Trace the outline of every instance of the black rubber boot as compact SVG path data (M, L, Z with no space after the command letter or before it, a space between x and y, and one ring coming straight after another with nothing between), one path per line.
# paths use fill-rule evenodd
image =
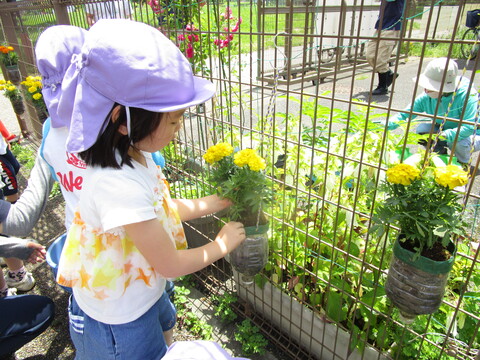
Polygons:
M377 88L372 91L372 95L384 95L388 93L388 89L387 82L389 76L389 72L384 72L386 73L378 73L379 83L377 87Z
M392 84L394 79L395 79L400 75L397 73L392 72L389 68L389 72L388 70L387 75L386 87L388 88Z
M432 151L440 155L447 155L448 153L448 148L447 141L445 140L438 140L435 145ZM427 150L428 141L424 139L420 139L417 144L424 146ZM433 143L432 142L434 141L430 142L430 148Z

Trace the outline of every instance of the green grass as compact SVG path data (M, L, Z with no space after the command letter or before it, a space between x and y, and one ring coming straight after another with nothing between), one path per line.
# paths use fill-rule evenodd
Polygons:
M261 48L273 48L275 34L284 32L286 29L286 14L281 14L265 15L262 29L258 29L258 9L255 2L252 6L250 3L238 6L238 4L229 4L235 17L241 16L243 21L240 28L240 53L247 53L258 50L258 42L259 38L263 38ZM56 24L56 19L52 8L44 11L31 11L22 13L22 23L29 28L29 34L33 44L35 44L39 35L45 28ZM133 12L136 20L156 25L156 17L149 6L139 5L132 3ZM203 7L201 17L202 27L208 30L207 21L213 22L214 18L213 13L224 14L227 4L216 4L210 3L208 8ZM87 28L84 6L80 5L75 5L75 11L68 14L73 25ZM292 29L289 33L300 35L305 34L305 19L306 15L303 13L298 13L293 15L291 22ZM299 36L294 36L291 43L295 46L302 45L304 41L303 37ZM277 46L283 47L285 43L285 36L278 36Z

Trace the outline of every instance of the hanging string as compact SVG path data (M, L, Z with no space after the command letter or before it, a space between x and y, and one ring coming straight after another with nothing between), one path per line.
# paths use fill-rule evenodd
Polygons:
M285 55L277 43L278 36L283 35L287 36L291 35L285 32L279 32L274 37L274 45L277 51L283 55L283 59L285 59L283 66L279 66L274 68L274 80L268 103L267 110L265 117L265 124L269 125L268 133L273 137L273 134L271 134L273 127L273 110L275 106L274 103L277 96L277 92L279 81L281 71L287 68L288 64L286 60L287 59ZM258 228L260 220L261 215L263 211L261 202L258 212L256 226ZM263 144L266 131L262 131L260 143Z

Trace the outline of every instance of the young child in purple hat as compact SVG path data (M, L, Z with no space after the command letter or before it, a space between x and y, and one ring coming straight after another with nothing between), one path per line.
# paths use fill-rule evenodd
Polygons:
M174 44L153 27L130 20L99 20L88 32L81 53L75 56L65 76L58 110L61 116L71 118L67 148L69 152L77 153L86 163L83 188L73 222L69 230L59 266L57 282L74 290L69 309L70 331L78 359L161 359L167 349L162 331L165 320L175 323L174 313L164 293L166 278L174 278L200 270L228 254L246 238L242 223L230 222L224 226L213 242L195 249L186 249L186 240L181 222L222 210L232 203L215 195L193 200L172 199L163 173L148 154L163 148L173 139L180 128L183 114L186 108L205 102L214 95L214 85L205 79L194 77L189 62Z

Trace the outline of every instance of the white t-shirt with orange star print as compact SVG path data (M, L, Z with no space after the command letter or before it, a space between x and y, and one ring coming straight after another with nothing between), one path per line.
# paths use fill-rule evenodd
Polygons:
M147 163L146 167L134 161L134 167L124 166L120 169L87 168L84 177L84 184L77 211L69 231L59 266L57 281L62 285L71 287L76 300L81 309L89 316L98 321L109 324L121 324L134 321L150 309L162 295L165 285L165 279L153 269L124 231L124 225L158 218L178 250L186 247L186 240L181 221L178 214L172 206L168 184L160 168L156 166L150 156L145 156Z

